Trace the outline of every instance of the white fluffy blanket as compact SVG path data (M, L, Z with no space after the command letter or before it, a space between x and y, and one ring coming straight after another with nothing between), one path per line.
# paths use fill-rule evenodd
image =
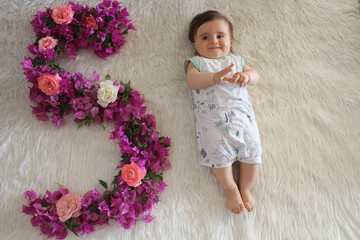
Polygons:
M168 184L153 212L154 221L150 223L139 222L130 230L123 230L113 221L110 227L98 227L95 233L78 238L70 232L67 239L294 239L360 239L360 126L360 23L359 2L355 0L241 0L184 0L180 1L154 0L123 0L138 31L130 31L125 45L119 54L102 61L90 51L80 51L76 60L62 59L61 64L67 71L84 73L88 78L95 69L103 78L107 73L114 79L132 82L132 87L141 92L147 102L148 112L156 115L158 131L172 139L171 156L172 169L164 174L164 180ZM31 226L31 217L22 213L23 195L25 190L33 189L39 193L56 190L59 183L81 195L94 187L101 188L97 178L111 183L119 157L118 145L108 139L111 126L104 131L100 126L83 127L79 130L70 117L62 128L57 128L50 122L40 122L31 113L28 84L20 64L25 56L31 56L25 48L36 40L30 21L38 10L45 11L45 6L53 8L68 1L36 0L0 1L0 36L1 56L0 69L0 239L44 239L39 230ZM254 189L257 205L255 212L234 215L227 209L225 195L208 169L199 165L195 136L195 124L192 93L185 83L183 69L183 60L193 54L193 49L187 38L187 28L192 16L209 9L215 9L227 15L234 24L235 38L234 50L261 74L261 83L249 88L258 122L264 151L261 173ZM90 0L81 2L94 6L101 1Z

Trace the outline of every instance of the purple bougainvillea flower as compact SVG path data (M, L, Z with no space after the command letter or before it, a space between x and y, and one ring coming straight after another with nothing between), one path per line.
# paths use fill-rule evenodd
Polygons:
M36 197L36 192L33 190L29 191L26 191L24 195L26 200L29 201L31 201L35 199Z

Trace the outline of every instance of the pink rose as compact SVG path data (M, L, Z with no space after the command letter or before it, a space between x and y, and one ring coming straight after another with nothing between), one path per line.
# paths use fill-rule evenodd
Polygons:
M72 6L63 5L61 5L52 10L52 19L53 19L55 23L60 24L64 24L62 23L69 24L73 19L74 12L71 7Z
M53 49L56 45L58 41L58 40L55 39L49 36L47 37L41 38L38 43L39 43L39 47L40 51L47 51L49 49Z
M95 20L93 16L91 15L88 17L86 17L87 23L88 21L87 28L94 28L96 30L98 29L98 25L97 25Z
M54 75L56 76L50 74L46 74L37 78L38 82L38 86L40 90L44 93L49 96L59 93L60 85L60 81L62 80L58 74Z
M146 175L146 171L142 170L138 165L132 162L131 164L127 164L122 167L122 170L121 175L124 180L125 181L126 181L129 186L136 187L139 185L140 185L141 181L145 176Z
M80 202L80 196L76 194L66 194L60 198L56 204L56 210L59 217L60 221L64 222L71 218L71 217L75 217L75 218L80 216L81 203Z

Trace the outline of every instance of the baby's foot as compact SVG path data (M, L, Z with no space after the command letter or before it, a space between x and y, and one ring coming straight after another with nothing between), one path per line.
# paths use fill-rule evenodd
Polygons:
M240 214L241 212L245 210L245 207L240 194L239 190L236 188L226 191L227 196L227 200L228 206L231 211L236 214Z
M240 190L242 199L244 203L245 207L248 211L249 212L253 211L255 207L256 203L255 199L252 195L249 189L242 189L244 190Z

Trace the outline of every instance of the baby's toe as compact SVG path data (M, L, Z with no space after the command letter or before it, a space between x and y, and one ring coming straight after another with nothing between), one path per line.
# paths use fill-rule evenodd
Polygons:
M241 211L244 211L245 209L245 207L243 203L241 203L240 207Z
M253 206L248 202L246 202L245 205L245 207L248 211L249 212L253 211Z
M232 212L236 214L240 214L241 212L240 208L236 207L232 209Z

